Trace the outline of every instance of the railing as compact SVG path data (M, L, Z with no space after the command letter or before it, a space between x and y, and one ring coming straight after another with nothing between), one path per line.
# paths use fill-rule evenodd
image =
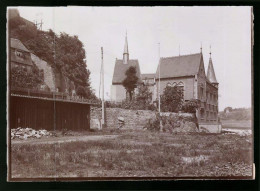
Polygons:
M79 102L85 102L90 103L97 104L97 102L92 100L88 99L78 96L71 96L65 93L61 92L52 92L41 90L36 89L32 89L16 87L11 87L11 93L14 94L29 96L35 97L50 98L59 100L63 100Z

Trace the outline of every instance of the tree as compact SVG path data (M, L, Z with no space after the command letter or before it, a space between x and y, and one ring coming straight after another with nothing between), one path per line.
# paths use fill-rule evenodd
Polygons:
M125 73L126 77L123 82L123 86L124 86L128 94L129 94L130 100L132 100L132 97L134 89L137 87L138 77L136 75L137 71L136 73L136 68L132 66L131 65Z
M183 90L181 87L177 86L172 86L174 87L169 86L165 86L167 87L164 89L163 95L161 95L161 105L162 111L167 112L177 112L181 110L183 102Z
M137 93L138 92L136 96L136 101L141 108L146 109L149 107L152 99L152 93L149 89L148 86L144 85L140 85L137 87L138 89Z
M37 30L36 33L32 33L32 31L30 27L26 25L24 21L19 17L15 17L10 22L10 37L19 39L28 49L40 58L44 60L53 67L53 69L59 72L70 81L74 83L76 91L79 89L80 95L86 98L91 99L96 97L90 85L90 72L87 67L86 60L85 61L86 55L83 43L79 40L77 36L72 36L65 33L60 33L60 35L55 34L55 32L51 30L47 31L43 31Z

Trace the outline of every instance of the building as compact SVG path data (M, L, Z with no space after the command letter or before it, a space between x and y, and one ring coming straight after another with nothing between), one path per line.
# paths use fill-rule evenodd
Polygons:
M210 54L209 64L206 76L203 57L202 50L200 53L187 55L183 55L172 57L160 58L159 64L157 69L155 78L156 84L156 91L155 99L158 99L158 96L163 94L164 88L167 86L171 86L176 85L181 87L184 91L184 100L187 101L193 99L197 99L199 102L199 108L196 114L198 119L199 125L204 127L210 125L214 125L209 128L219 128L218 113L218 84L214 70L212 59ZM159 66L160 68L160 90L159 87Z
M126 77L125 73L129 68L131 66L135 67L136 69L137 74L136 74L139 79L139 84L141 81L141 74L138 60L136 59L129 59L129 55L128 46L127 35L125 38L125 43L123 55L123 59L116 59L113 76L111 90L111 101L122 101L126 99L127 95L127 93L122 83Z
M10 41L10 52L11 68L13 68L19 66L23 67L23 68L29 72L31 72L33 63L31 58L31 54L29 50L25 47L21 41L17 39L11 38Z
M90 130L90 109L91 103L86 101L82 101L70 100L60 94L56 93L40 94L36 92L29 92L31 93L19 91L21 92L11 91L11 94L9 102L10 112L9 114L10 118L9 124L10 124L9 128L14 129L19 127L24 128L32 128L37 130L42 129L53 131L54 130L60 130L64 129L71 130Z

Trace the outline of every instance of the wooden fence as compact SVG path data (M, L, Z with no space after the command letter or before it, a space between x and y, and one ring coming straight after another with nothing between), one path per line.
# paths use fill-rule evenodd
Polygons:
M71 130L86 130L90 129L90 104L84 103L71 102L63 100L47 99L43 99L35 97L26 97L11 95L9 102L10 112L10 128L16 128L20 127L25 128L27 127L35 129L58 130L64 129Z

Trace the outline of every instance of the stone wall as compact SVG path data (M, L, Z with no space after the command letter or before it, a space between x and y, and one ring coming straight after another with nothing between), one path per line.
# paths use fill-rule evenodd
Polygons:
M148 121L149 119L154 118L156 117L156 113L155 111L145 110L133 110L118 108L106 108L105 113L106 119L106 123L108 128L117 128L118 126L118 117L123 117L125 122L125 128L134 129L139 128L143 128ZM93 123L96 123L101 120L101 108L93 107L91 107L91 117L92 123L90 124L96 125ZM164 116L169 116L170 114L181 115L184 117L188 117L188 116L192 117L192 114L186 113L179 114L167 112L160 113Z
M41 71L41 68L44 72L44 80L45 84L49 87L51 91L55 91L56 87L55 89L55 75L53 70L51 66L45 61L41 59L35 55L31 53L31 56L32 60L35 64Z
M118 126L118 117L123 117L125 122L125 128L143 128L146 123L148 120L149 119L155 117L155 113L154 111L144 110L132 110L117 108L106 108L105 113L106 119L106 123L108 128L117 128ZM96 120L101 120L101 108L92 107L91 110L91 120L98 121Z

